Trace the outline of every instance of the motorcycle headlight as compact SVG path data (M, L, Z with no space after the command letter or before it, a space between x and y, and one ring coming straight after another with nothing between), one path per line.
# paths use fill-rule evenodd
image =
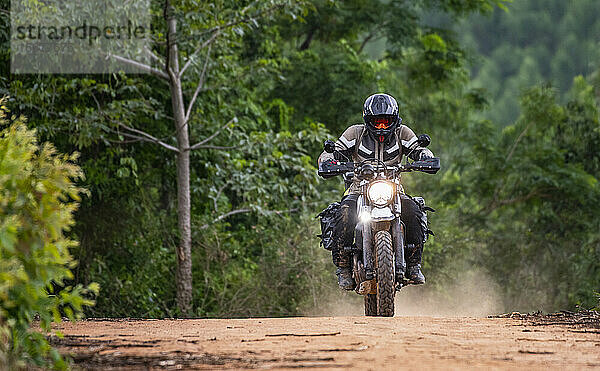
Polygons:
M368 196L371 202L376 206L382 207L385 206L391 202L393 198L394 190L393 184L388 182L382 181L376 181L369 186L368 191Z

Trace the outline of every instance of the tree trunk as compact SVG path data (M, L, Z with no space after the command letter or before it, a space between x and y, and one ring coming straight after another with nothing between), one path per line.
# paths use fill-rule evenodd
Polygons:
M188 124L185 117L185 109L179 72L178 49L176 42L177 28L176 20L172 14L171 9L167 9L168 13L168 64L171 96L175 127L177 134L177 145L179 152L177 156L177 201L179 237L179 245L177 251L177 304L182 316L189 316L191 311L192 295L192 271L191 248L191 211L190 188L190 160Z

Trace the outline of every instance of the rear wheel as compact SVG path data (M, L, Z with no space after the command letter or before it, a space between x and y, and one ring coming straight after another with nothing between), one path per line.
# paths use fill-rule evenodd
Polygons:
M377 316L377 295L373 294L366 294L368 295L364 295L364 299L365 315L368 316Z
M393 250L392 239L390 233L386 231L379 231L375 236L375 245L377 285L377 313L379 316L392 317L394 314L394 306L395 286Z

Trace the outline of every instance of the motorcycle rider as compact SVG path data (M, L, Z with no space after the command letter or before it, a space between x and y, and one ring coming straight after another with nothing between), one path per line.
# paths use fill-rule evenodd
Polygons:
M336 142L337 153L332 154L324 151L319 157L318 163L337 160L359 162L369 159L379 159L387 165L398 165L405 154L415 161L435 157L429 149L414 145L417 141L417 136L410 128L402 124L396 100L391 95L378 93L368 97L364 103L363 116L364 123L353 125L346 129ZM344 247L351 247L354 240L354 231L358 220L356 206L360 190L356 177L349 186L340 204L341 219L343 224L336 243L332 249L332 259L337 268L338 284L342 289L352 290L356 285L352 277L352 268L351 253ZM407 263L406 278L414 284L425 284L425 278L421 270L422 253L427 231L421 225L421 216L425 212L420 205L407 195L401 195L402 209L401 220L406 227L406 249Z

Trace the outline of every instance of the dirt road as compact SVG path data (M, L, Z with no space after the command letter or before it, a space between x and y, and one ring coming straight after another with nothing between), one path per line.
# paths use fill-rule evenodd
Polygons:
M257 368L282 369L300 368L335 369L461 369L465 368L498 369L574 369L600 368L600 330L597 319L582 314L576 318L558 314L553 316L515 316L503 318L443 317L402 317L386 318L342 317L244 319L220 320L209 319L191 320L94 320L62 324L58 327L66 336L62 339L53 338L53 342L64 352L71 353L77 363L84 368L171 369L234 369Z

